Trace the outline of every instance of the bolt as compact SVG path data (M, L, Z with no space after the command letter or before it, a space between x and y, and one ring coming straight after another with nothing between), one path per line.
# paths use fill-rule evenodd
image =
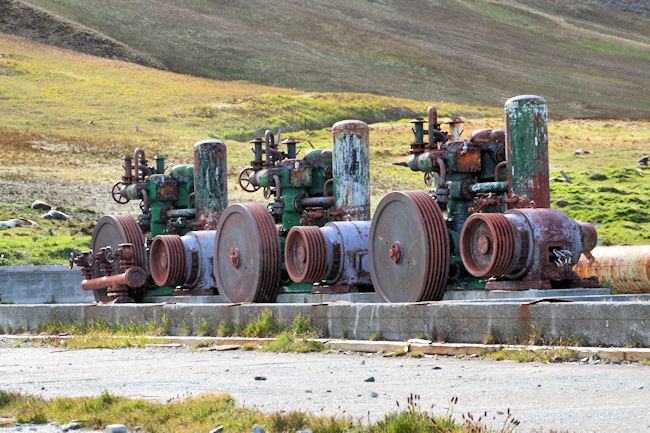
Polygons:
M484 255L488 253L490 249L490 241L487 236L483 235L481 235L478 240L478 250L480 254Z
M229 249L229 260L232 266L236 268L237 270L240 266L240 253L238 249L236 248L231 248L233 249Z
M389 256L392 260L393 262L397 264L401 259L402 255L401 247L399 242L396 242L391 245L389 252Z

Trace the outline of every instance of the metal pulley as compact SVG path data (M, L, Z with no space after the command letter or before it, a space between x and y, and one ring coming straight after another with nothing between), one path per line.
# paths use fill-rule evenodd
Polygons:
M228 207L221 216L216 231L214 246L213 267L219 293L229 302L273 302L280 287L281 257L280 242L274 219L264 205L256 204L235 204Z
M450 258L450 244L444 217L438 205L427 193L419 191L403 191L389 193L379 204L373 218L369 234L369 259L371 279L376 291L386 302L412 302L441 299L447 282Z

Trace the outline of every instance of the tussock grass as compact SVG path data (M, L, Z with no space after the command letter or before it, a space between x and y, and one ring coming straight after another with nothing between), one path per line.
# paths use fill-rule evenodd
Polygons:
M315 433L486 433L494 431L486 428L482 416L476 419L470 414L462 415L460 420L454 419L453 408L458 398L453 398L445 415L439 418L420 408L418 396L409 396L406 407L391 413L378 422L363 424L358 420L335 417L318 417L295 411L280 413L265 414L255 410L237 407L234 398L227 394L203 394L182 400L172 400L163 403L115 396L105 390L99 397L59 398L50 400L32 396L0 391L0 416L12 416L20 423L43 423L51 420L62 423L76 418L85 428L102 429L108 424L119 423L126 425L132 431L137 425L149 432L166 432L185 433L210 430L222 424L227 432L250 432L255 423L261 425L266 431L280 433L293 433L298 430L310 429ZM511 432L519 422L508 411L501 433Z
M520 362L535 362L554 363L575 361L579 359L579 355L577 351L567 348L560 349L528 350L516 350L504 349L493 352L483 352L480 356L498 361L509 360Z

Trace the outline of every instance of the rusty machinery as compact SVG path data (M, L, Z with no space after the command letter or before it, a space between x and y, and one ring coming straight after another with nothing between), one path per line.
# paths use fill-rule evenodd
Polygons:
M298 141L290 138L283 141L287 148L287 152L279 151L279 141L271 131L266 131L264 139L252 139L254 159L239 175L239 184L245 191L254 192L263 187L265 198L274 198L266 207L259 204L239 204L229 206L222 215L216 233L214 249L214 269L219 291L226 300L232 302L273 302L281 287L287 292L310 293L313 287L312 281L291 281L292 268L284 260L284 249L292 248L287 236L292 228L299 226L320 227L332 221L369 219L368 128L364 122L349 120L334 124L333 129L334 152L328 149L309 149L301 160L297 158L296 145ZM303 252L310 258L310 251Z
M198 262L203 251L199 247L205 235L197 230L214 229L220 213L227 204L226 175L226 146L219 141L207 140L194 144L194 165L179 165L172 167L169 173L165 173L165 158L159 155L155 159L155 166L149 167L143 149L136 149L134 156L127 155L123 159L124 176L113 187L111 193L114 200L122 205L138 198L142 212L137 221L129 216L103 216L93 230L90 249L77 257L71 257L71 264L75 263L82 268L84 290L93 290L96 300L124 302L141 300L145 292L155 295L167 295L172 293L177 284L160 284L162 280L149 278L151 266L159 270L169 265L170 273L178 272L179 264L171 262L162 253L159 261L151 261L149 255L159 248L153 240L158 237L180 239L183 234L198 239L196 247L190 249L188 273L197 275L195 279L209 279L205 274L205 266Z
M433 187L430 193L415 191L392 192L379 203L373 218L369 236L370 271L374 288L383 299L389 302L403 302L441 299L445 290L451 288L484 288L522 289L597 285L593 280L583 281L570 270L582 253L588 253L596 244L596 231L592 225L574 221L560 211L549 209L547 114L544 99L534 96L521 96L507 100L505 108L506 130L492 129L474 131L470 140L459 140L462 119L448 119L449 132L442 132L435 108L428 108L428 130L424 129L424 119L412 120L415 139L411 146L410 169L425 172L425 183Z
M596 276L603 286L609 286L618 294L639 294L650 293L650 245L620 245L618 246L601 246L594 248L591 252L591 257L583 256L574 267L574 271L580 276L584 278Z

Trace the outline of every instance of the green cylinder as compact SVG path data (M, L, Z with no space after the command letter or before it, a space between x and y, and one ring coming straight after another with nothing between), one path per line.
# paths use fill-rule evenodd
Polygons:
M548 115L546 103L542 97L531 95L524 95L511 98L505 102L506 142L506 155L508 175L511 191L519 200L518 206L544 208L550 207L549 175L548 144Z
M356 120L346 120L337 123L332 127L333 141L333 170L335 206L354 221L370 221L370 192L369 161L369 129L366 123Z
M226 146L223 142L214 140L205 140L195 143L194 148L194 186L196 209L196 216L199 229L215 230L221 213L228 205L227 192L227 179Z

